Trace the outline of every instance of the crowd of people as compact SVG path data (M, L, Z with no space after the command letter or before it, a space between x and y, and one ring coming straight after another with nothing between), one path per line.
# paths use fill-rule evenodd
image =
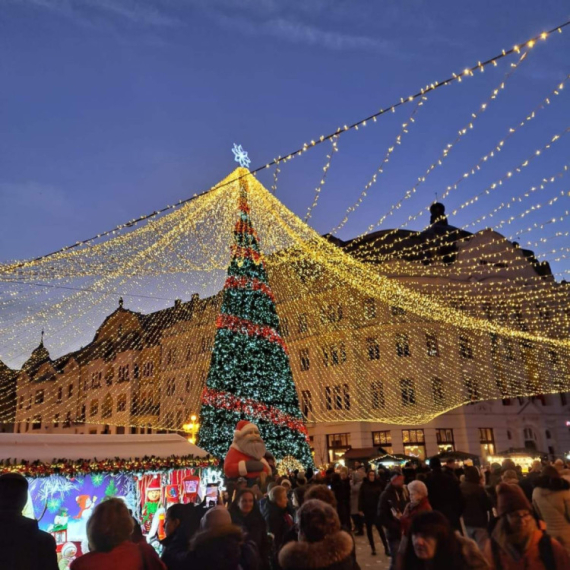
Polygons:
M444 465L435 457L428 466L389 470L356 464L351 470L343 466L316 473L295 472L283 477L275 473L258 481L239 479L229 482L227 498L212 508L205 504L173 505L167 509L160 556L146 541L137 523L121 499L108 499L97 505L86 526L90 552L72 561L72 570L359 570L354 537L366 535L372 555L376 555L376 533L392 570L561 570L570 569L570 472L560 460L549 466L536 461L526 476L510 459L483 470L473 466L456 467L454 460ZM58 570L54 538L38 528L37 522L21 515L27 499L28 485L25 478L16 474L0 475L0 567L10 570Z

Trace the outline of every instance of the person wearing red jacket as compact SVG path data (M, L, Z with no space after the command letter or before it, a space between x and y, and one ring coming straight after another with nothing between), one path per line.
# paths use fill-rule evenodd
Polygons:
M224 472L227 478L232 479L236 479L239 477L244 477L248 479L257 479L263 472L267 475L271 475L271 469L264 457L266 449L257 426L245 420L238 421L238 423L234 432L234 438L224 462Z

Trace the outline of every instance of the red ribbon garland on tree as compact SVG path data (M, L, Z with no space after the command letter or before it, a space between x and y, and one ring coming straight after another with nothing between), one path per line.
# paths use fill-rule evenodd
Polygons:
M273 293L268 285L256 279L252 279L247 277L242 277L228 276L225 282L224 289L249 289L255 291L261 291L271 299L271 301L276 302Z
M202 395L202 403L218 409L224 409L232 412L244 414L253 418L269 422L281 426L285 426L292 430L298 431L305 435L308 442L308 433L305 425L302 420L291 416L274 407L268 406L252 399L241 399L227 392L222 392L209 388L205 388Z
M286 354L288 354L288 350L284 341L274 328L264 325L258 325L241 318L226 314L220 314L216 320L216 327L219 329L223 328L234 332L246 334L250 336L257 336L265 339L271 342L278 344L282 347Z

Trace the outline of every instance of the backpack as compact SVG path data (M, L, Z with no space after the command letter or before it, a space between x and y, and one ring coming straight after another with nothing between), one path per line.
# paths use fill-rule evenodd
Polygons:
M551 537L544 531L538 545L539 553L541 561L546 569L551 570L563 570L556 568L556 563L553 550ZM496 570L504 570L500 559L499 551L499 547L495 540L491 537L491 547L494 564Z

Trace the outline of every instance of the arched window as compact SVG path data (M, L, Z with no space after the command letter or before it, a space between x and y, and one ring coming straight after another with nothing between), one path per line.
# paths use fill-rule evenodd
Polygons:
M545 435L547 439L551 439L551 434L550 430L546 429L548 430L545 430Z
M507 436L508 440L512 440L512 434L510 430L507 430Z
M533 450L537 450L536 439L536 434L532 428L528 427L523 429L525 444L525 448Z

